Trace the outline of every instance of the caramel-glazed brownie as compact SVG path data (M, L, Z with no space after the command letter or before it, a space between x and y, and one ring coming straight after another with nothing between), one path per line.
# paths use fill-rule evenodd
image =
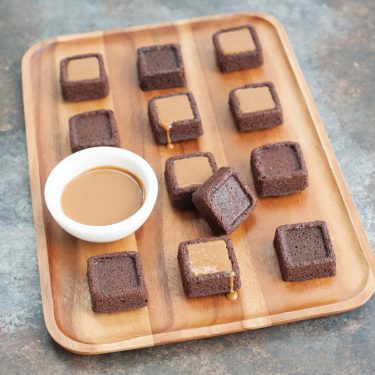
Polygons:
M213 42L215 50L217 64L221 72L229 72L257 67L263 64L263 56L262 49L256 29L250 25L243 25L241 26L228 28L220 30L213 35Z
M217 169L216 163L213 154L209 152L196 152L183 155L180 155L167 159L165 166L165 180L170 200L173 206L177 208L189 208L194 207L192 200L192 195L196 189L208 179Z
M229 293L237 290L241 287L240 272L238 264L233 247L232 243L227 237L213 237L211 238L201 239L182 242L179 246L178 254L178 258L185 294L189 297L199 297L212 295Z
M107 96L109 92L109 82L107 74L105 70L103 56L98 53L91 53L87 54L71 56L60 61L60 81L62 96L65 101L77 101L95 99Z

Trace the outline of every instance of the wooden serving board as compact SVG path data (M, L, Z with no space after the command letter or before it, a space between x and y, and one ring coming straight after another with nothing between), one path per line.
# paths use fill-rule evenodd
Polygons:
M163 24L53 38L36 44L27 51L22 63L23 88L31 187L44 315L47 328L54 340L68 350L83 354L94 354L126 350L247 330L341 312L356 308L367 301L375 290L373 256L354 205L344 181L318 113L283 27L269 15L247 13L223 15ZM237 169L252 188L253 184L249 163L251 149L263 144L284 140L296 141L301 144L308 168L310 185L306 191L285 197L259 199L255 213L231 235L241 271L242 286L238 301L230 302L222 295L188 300L184 294L176 257L180 241L210 236L212 232L195 211L181 211L172 208L167 195L163 174L165 160L171 156L200 150L213 152L219 166L229 165ZM68 118L77 113L102 108L113 109L116 115L122 147L141 155L151 164L158 176L160 190L157 204L147 223L133 235L115 243L95 244L75 239L60 228L47 211L43 197L44 184L51 169L71 152L68 140ZM142 46L170 42L180 43L185 64L188 87L195 95L203 122L204 135L197 140L176 144L173 150L155 144L147 118L147 101L158 94L173 92L178 89L144 92L139 89L136 67L136 49ZM86 273L86 260L91 256L121 250L136 250L141 254L149 293L149 306L134 311L108 314L95 314L91 309ZM337 259L337 277L301 282L282 282L273 243L275 228L281 224L318 220L327 220ZM269 130L241 133L236 130L227 103L230 90L248 82L271 81L275 83L284 113L285 125ZM61 97L59 83L59 62L63 57L90 52L103 53L110 82L110 95L104 99L73 103L64 102ZM225 74L221 74L216 67L211 37L217 29L249 23L256 26L264 52L264 65L260 68Z

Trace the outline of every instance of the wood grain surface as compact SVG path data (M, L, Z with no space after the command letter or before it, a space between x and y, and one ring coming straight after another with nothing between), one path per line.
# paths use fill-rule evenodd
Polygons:
M368 242L312 98L282 26L271 17L260 14L230 14L164 24L54 38L34 45L24 56L22 67L24 102L31 187L44 315L47 328L54 340L67 349L76 353L93 354L125 350L246 330L346 311L364 304L375 290L374 262ZM184 295L177 260L177 248L181 241L211 236L208 226L195 210L183 211L173 209L168 198L163 176L165 160L171 156L194 151L212 151L219 166L233 166L253 189L253 183L249 162L251 149L263 144L284 140L300 142L307 164L310 186L306 191L285 197L259 199L255 213L231 235L241 271L242 286L237 302L230 302L222 295L188 300ZM68 131L68 118L77 113L95 109L111 109L115 112L122 147L140 155L148 161L157 173L160 191L156 207L146 224L133 235L115 243L95 244L75 239L60 228L48 213L43 198L44 184L49 173L58 162L70 154ZM155 144L147 116L147 101L156 95L178 91L174 89L146 92L139 90L136 68L136 48L143 46L171 42L180 43L185 65L188 87L194 94L202 118L204 135L197 140L178 143L172 150ZM86 273L86 260L91 256L120 250L134 250L139 252L143 263L149 294L149 306L134 311L96 315L91 309ZM337 276L333 278L289 283L282 281L272 242L276 227L282 224L324 219L328 224L337 259ZM284 125L273 129L244 133L236 131L228 106L228 94L231 89L249 82L273 81L276 87L284 113ZM63 57L92 52L103 54L110 83L110 95L104 99L73 103L64 102L61 97L59 82L59 62ZM257 69L221 74L216 67L211 35L220 28L239 25L249 22L256 27L264 52L264 65Z

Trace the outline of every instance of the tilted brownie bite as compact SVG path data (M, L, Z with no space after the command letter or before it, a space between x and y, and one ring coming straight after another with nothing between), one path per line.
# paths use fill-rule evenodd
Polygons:
M185 91L156 97L150 100L148 104L148 114L152 130L155 140L158 144L164 144L173 147L171 143L193 139L198 137L203 134L203 130L200 116L196 102L193 95L190 91Z
M228 72L250 68L254 68L263 64L263 57L261 45L256 31L254 27L250 25L241 25L243 26L234 27L220 30L213 35L213 42L216 56L217 64L221 72Z
M263 145L253 150L251 154L251 167L254 179L254 183L259 196L281 196L304 190L308 185L308 173L300 145L295 142L286 141L282 142Z
M105 70L102 54L94 53L78 55L65 58L60 63L60 80L62 96L65 101L77 101L101 98L107 96L109 92L109 84L108 77Z
M314 221L312 222L278 226L274 240L274 245L277 255L280 267L281 274L284 281L301 281L311 279L330 277L336 275L336 261L334 252L328 230L327 224L323 221Z
M140 258L137 252L131 251L125 251L100 255L91 257L87 259L89 289L91 294L92 308L94 312L112 312L129 310L145 306L149 300Z
M227 299L232 300L238 299L236 291L241 287L240 272L232 243L227 237L213 237L212 238L193 240L180 243L178 253L178 260L185 294L189 297L197 297L221 294L227 294Z
M222 167L194 192L192 196L193 203L199 212L205 219L211 228L216 233L227 233L231 232L237 227L254 211L256 203L256 199L247 186L242 180L233 168L226 167Z
M232 90L229 96L229 103L234 120L238 130L242 132L246 131L270 128L283 124L283 115L281 105L273 83L269 82L264 82L260 83L249 84Z
M182 87L186 86L185 72L184 67L183 60L179 44L165 44L139 48L137 52L137 62L140 85L141 89L145 91L177 87Z
M72 153L86 148L101 146L106 146L119 147L119 138L114 114L112 110L97 110L95 111L84 112L71 117L69 120L69 126L70 142Z

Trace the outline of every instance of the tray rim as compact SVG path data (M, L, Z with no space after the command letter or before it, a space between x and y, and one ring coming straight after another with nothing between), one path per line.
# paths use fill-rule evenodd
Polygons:
M29 169L30 187L32 202L41 291L44 320L47 330L55 342L67 350L77 354L93 355L155 346L165 344L204 338L261 328L340 313L355 309L366 303L371 297L375 291L375 259L355 205L335 155L326 131L311 93L298 62L292 46L282 23L272 15L260 12L233 12L152 24L141 25L53 37L34 43L24 54L22 60L22 87ZM39 177L39 159L30 153L37 148L36 140L32 130L34 113L32 106L28 103L27 98L31 96L30 73L30 62L35 53L56 43L99 37L105 34L116 34L124 32L158 28L173 25L175 26L205 21L217 20L223 17L238 17L240 16L260 18L275 28L312 119L329 166L333 174L368 266L368 277L363 289L351 298L335 303L328 304L233 322L202 327L153 334L109 343L91 344L75 340L66 335L60 328L55 319L48 254L43 217L43 202Z

